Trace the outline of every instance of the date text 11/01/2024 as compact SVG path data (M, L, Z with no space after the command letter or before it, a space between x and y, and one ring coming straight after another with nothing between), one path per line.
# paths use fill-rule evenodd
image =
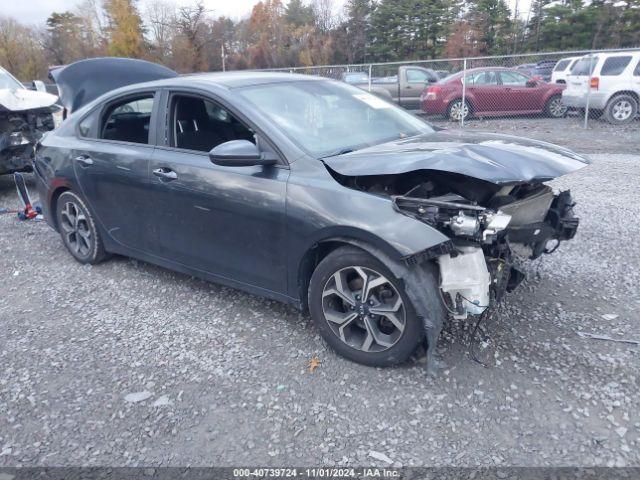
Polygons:
M377 468L316 468L305 467L307 468L257 468L251 469L247 468L237 469L233 469L233 478L260 478L264 479L275 478L379 478L400 478L400 471L395 469Z

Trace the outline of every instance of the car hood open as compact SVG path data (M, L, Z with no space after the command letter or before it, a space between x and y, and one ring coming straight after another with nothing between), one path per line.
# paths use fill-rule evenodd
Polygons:
M373 146L342 155L324 158L324 163L335 172L345 176L391 175L420 170L434 170L456 173L497 184L514 184L535 181L546 181L580 169L590 163L588 159L567 149L547 143L514 136L479 132L461 132L449 130L438 130L432 133Z
M125 58L115 58L95 58L79 61L69 65L51 70L50 75L57 85L59 90L61 103L69 112L73 112L107 92L128 85L179 76L176 72L161 65L142 60Z
M10 111L23 111L51 107L59 98L52 94L20 88L21 89L0 89L0 107Z

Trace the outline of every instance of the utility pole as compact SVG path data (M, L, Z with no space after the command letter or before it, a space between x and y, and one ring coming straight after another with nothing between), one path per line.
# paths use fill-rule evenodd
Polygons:
M224 44L222 44L221 47L221 52L222 66L222 70L223 72L226 71L225 57L225 53Z

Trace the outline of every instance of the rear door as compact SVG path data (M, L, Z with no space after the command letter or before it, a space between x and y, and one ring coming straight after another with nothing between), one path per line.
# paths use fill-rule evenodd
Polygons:
M79 123L79 141L74 144L72 155L76 177L85 198L105 232L113 239L124 246L141 250L145 250L145 221L149 214L149 194L148 168L154 149L149 133L154 129L157 106L157 91L145 90L118 97L92 112Z
M489 70L470 73L465 77L466 87L466 95L472 103L472 107L475 113L480 113L499 112L505 110L507 102L503 94L502 88L499 84L498 77L496 71Z
M187 91L171 91L165 109L167 122L165 144L157 147L150 167L151 177L151 198L154 208L150 218L149 235L153 240L153 254L167 260L229 280L277 292L286 292L285 212L286 188L289 172L288 165L232 167L212 164L208 154L212 148L227 141L244 139L257 143L261 150L275 155L275 151L265 139L259 140L255 130L211 95Z

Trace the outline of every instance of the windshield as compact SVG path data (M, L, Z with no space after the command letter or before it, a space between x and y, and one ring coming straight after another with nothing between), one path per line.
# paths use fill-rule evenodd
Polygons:
M372 94L347 84L327 81L298 81L292 82L255 86L239 90L239 94L272 120L286 135L307 152L317 158L344 153L373 145L435 131L427 123Z
M9 90L23 89L24 87L23 85L7 72L4 69L0 68L0 89L11 89Z

